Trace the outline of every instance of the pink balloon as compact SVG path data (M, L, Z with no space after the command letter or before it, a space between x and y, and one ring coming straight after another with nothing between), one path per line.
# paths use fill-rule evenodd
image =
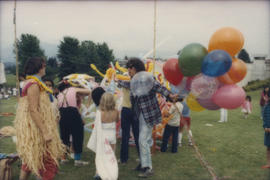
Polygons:
M244 90L240 87L234 84L230 84L232 85L225 85L218 89L214 95L212 97L213 102L219 106L226 109L234 109L240 107L245 100L246 95Z
M196 99L199 104L206 109L211 110L217 110L221 108L213 102L211 98L209 99L202 99L198 98Z

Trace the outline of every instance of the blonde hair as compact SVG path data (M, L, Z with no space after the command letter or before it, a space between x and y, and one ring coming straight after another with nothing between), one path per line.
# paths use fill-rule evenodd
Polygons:
M106 92L106 93L103 94L100 101L100 105L99 106L102 111L108 111L115 110L115 105L116 105L114 97L111 93Z

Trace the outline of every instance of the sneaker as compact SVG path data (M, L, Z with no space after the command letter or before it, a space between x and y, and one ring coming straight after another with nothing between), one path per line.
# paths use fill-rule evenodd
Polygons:
M193 146L193 143L191 142L189 142L189 146Z
M78 166L84 166L89 164L89 162L80 160L75 160L74 162L74 166L80 167Z
M143 171L144 170L141 166L141 164L138 164L136 168L133 170L138 171Z
M179 143L179 147L182 147L182 143Z
M138 174L138 177L142 178L146 178L153 175L154 174L152 169L149 168L149 167L145 167L147 168L144 168L144 171Z

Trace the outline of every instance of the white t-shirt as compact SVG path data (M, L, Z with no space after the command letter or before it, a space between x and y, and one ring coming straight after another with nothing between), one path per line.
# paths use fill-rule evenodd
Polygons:
M179 112L182 113L183 107L183 105L179 102L177 102L175 103L176 107L172 104L169 110L169 113L172 114L173 114L173 116L171 120L169 120L168 125L173 126L175 127L180 126L180 117L181 119ZM177 110L176 108L177 106Z

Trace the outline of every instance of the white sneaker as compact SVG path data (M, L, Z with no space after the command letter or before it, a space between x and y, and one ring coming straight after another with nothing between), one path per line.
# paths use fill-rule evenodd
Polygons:
M85 166L89 164L89 162L80 160L75 160L74 162L74 166L78 166L77 167L81 166Z
M193 143L191 142L189 142L189 146L193 146Z
M179 143L179 147L182 147L182 143Z

